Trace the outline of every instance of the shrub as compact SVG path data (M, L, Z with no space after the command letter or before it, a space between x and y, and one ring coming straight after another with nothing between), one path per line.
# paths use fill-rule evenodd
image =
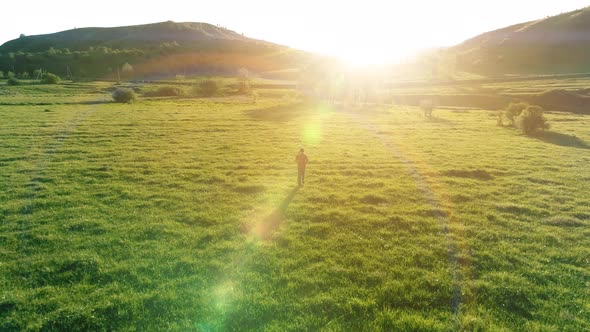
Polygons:
M241 93L246 93L250 91L250 74L248 70L244 68L240 68L238 71L238 92Z
M239 81L238 84L238 93L248 93L250 90L251 89L250 84L248 81Z
M419 106L423 111L425 116L428 117L432 117L432 113L434 106L434 104L432 100L428 99L425 99L420 101Z
M54 74L50 73L46 73L41 81L42 84L59 84L60 80L61 81L60 77Z
M523 131L526 135L531 135L540 130L549 129L549 125L543 115L543 109L538 106L527 106L520 114L516 119L516 126Z
M4 78L4 74L3 71L0 71L0 79Z
M497 126L499 126L503 127L504 125L504 120L503 111L502 113L501 111L497 113Z
M256 104L258 101L259 95L257 91L251 91L250 96L251 94L252 99L252 103Z
M510 126L514 126L515 124L515 119L521 114L523 110L529 106L530 105L524 102L520 102L518 103L510 103L504 112L504 118L508 121L508 125Z
M10 71L8 71L7 76L7 78L11 78L16 76L15 75L14 72Z
M131 89L125 88L117 88L112 94L113 99L115 102L122 103L129 103L133 102L136 98L136 96L135 92Z
M205 80L199 84L199 92L201 96L209 97L214 95L219 91L219 87L216 81L212 80Z
M7 83L5 84L13 86L19 85L22 83L19 80L14 77L10 77L7 81Z
M160 87L154 91L150 91L145 93L146 96L155 97L164 97L177 96L181 96L183 93L182 89L172 86L162 86L164 87Z

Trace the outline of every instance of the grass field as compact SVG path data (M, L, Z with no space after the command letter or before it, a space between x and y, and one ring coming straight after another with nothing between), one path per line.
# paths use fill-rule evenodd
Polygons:
M417 108L381 105L350 107L294 102L271 94L254 104L247 98L184 99L148 98L133 104L104 103L103 84L88 84L69 95L40 86L4 87L0 100L0 331L73 331L77 330L194 331L250 330L283 331L590 331L590 116L556 113L547 115L552 131L534 139L515 130L497 127L494 111L436 110L432 119L425 119ZM295 153L304 146L310 159L305 187L296 187Z

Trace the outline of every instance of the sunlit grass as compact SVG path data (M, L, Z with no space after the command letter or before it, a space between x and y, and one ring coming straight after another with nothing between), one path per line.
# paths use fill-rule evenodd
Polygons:
M590 247L589 176L590 149L558 140L563 136L547 140L526 137L515 131L496 127L493 112L436 110L434 119L424 119L417 108L390 106L347 106L288 102L286 98L266 96L255 105L248 100L166 99L145 100L132 104L75 104L0 106L0 329L9 330L331 330L584 330L590 327L588 284ZM555 134L575 135L579 141L590 142L588 116L549 113ZM296 188L295 153L303 146L310 159L305 187Z

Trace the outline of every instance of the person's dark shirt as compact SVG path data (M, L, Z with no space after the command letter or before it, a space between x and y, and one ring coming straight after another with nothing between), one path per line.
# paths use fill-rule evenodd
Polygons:
M298 167L299 168L303 169L305 168L307 163L308 163L308 157L303 153L298 153L295 160L296 160Z

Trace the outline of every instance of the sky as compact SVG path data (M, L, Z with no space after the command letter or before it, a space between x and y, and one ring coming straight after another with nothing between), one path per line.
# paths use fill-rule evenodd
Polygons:
M399 60L417 51L432 47L451 46L484 32L581 8L590 5L587 0L499 0L492 1L437 0L365 0L361 1L303 0L292 1L268 0L232 1L228 0L188 1L179 0L151 1L118 0L84 1L59 0L43 1L34 0L11 2L9 11L2 14L0 34L0 44L17 37L21 34L29 35L49 33L84 27L106 27L153 23L171 20L177 22L204 22L222 26L247 36L317 53L336 56L352 63L365 64L382 63Z

